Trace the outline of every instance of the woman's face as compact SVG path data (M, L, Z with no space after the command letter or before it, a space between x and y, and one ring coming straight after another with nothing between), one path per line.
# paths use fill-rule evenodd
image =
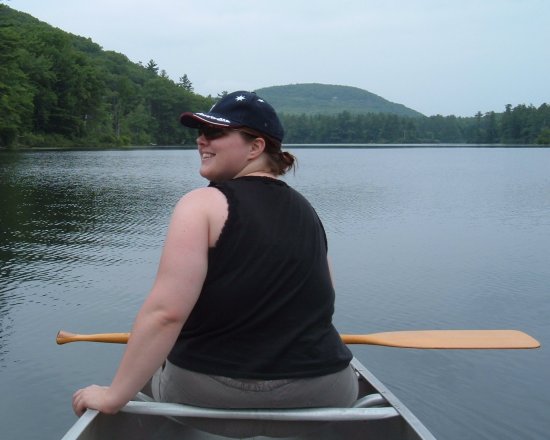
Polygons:
M237 130L205 127L199 130L199 135L196 141L201 160L200 175L211 181L222 181L232 179L238 176L247 164L249 162L250 142L244 139Z

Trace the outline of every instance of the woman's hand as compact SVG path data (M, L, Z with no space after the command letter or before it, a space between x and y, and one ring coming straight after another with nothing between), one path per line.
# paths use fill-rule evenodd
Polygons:
M125 403L120 404L114 403L109 392L111 388L103 386L92 385L78 390L74 393L72 403L75 414L80 417L84 413L87 408L94 409L107 414L115 414Z

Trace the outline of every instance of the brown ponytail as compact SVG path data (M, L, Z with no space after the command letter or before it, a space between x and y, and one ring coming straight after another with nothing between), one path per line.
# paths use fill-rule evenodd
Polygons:
M278 175L282 175L286 173L290 170L294 170L296 165L297 160L295 156L290 153L286 151L281 151L279 146L279 151L271 151L268 148L267 151L272 163L272 171Z

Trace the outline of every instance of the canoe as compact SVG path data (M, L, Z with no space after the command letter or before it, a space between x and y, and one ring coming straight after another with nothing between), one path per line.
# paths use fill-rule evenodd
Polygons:
M352 365L357 375L360 394L353 408L264 409L215 409L168 403L155 402L141 392L116 415L106 415L94 410L87 410L61 439L64 440L137 439L221 440L231 438L249 438L260 439L277 438L291 440L357 440L435 440L435 438L410 410L369 371L357 360L353 358Z

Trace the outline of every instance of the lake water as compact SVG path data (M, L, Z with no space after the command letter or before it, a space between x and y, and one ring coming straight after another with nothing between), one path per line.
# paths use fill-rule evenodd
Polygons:
M338 296L335 322L341 333L368 333L397 330L518 328L536 337L544 346L538 350L415 350L353 345L354 355L394 391L440 440L520 440L550 438L550 248L550 149L522 148L443 148L347 149L296 149L300 168L285 179L308 197L326 225ZM74 389L90 383L108 384L123 350L121 345L79 343L57 346L54 339L59 328L80 333L127 331L152 282L172 207L184 192L206 183L197 175L198 157L194 150L157 150L0 153L0 435L2 439L59 439L75 420L69 403Z

